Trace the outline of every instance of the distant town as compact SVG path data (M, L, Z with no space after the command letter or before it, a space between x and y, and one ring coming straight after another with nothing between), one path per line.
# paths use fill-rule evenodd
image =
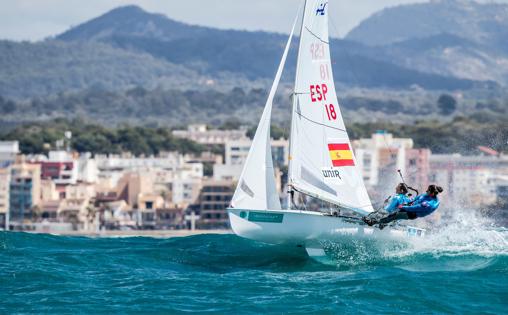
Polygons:
M229 228L227 210L251 144L246 128L231 130L208 129L206 125L189 125L186 130L173 130L173 137L191 140L210 147L223 147L223 153L212 150L198 154L184 154L177 152L165 152L152 156L136 156L128 152L117 154L78 153L71 150L72 132L66 132L64 138L51 145L48 154L20 154L19 141L0 141L0 229L62 234L98 235L102 233L156 231L168 231L225 230ZM506 225L508 197L508 156L501 154L486 146L479 146L471 155L449 154L433 154L430 149L415 147L411 138L396 138L390 133L378 131L369 138L356 139L352 142L357 162L363 171L363 177L375 206L380 207L384 199L392 193L396 183L400 181L399 170L408 184L422 191L429 183L437 183L445 189L442 199L442 210L431 219L437 221L459 209L466 211L476 211L497 218L500 224ZM272 139L272 151L280 197L285 199L289 150L288 139Z

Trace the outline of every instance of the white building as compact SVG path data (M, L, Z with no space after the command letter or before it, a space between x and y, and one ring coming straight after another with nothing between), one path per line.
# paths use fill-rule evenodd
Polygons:
M225 164L230 166L237 165L243 165L245 162L249 152L253 140L247 139L228 141L225 144Z
M253 141L249 139L240 139L242 140L227 141L225 145L225 164L215 164L213 172L215 180L228 180L237 181L241 174L251 146ZM283 139L273 140L272 138L271 142L273 163L276 168L280 168L288 165L289 148L289 144L287 140Z
M129 154L117 155L99 155L95 157L96 163L99 170L98 181L102 187L114 187L125 173L130 172L138 171L152 174L154 181L157 185L169 183L176 178L201 178L203 175L203 164L198 162L187 162L186 157L176 152L163 153L158 156L140 157L136 157Z
M394 138L392 134L381 132L373 134L371 138L364 138L352 141L352 144L357 162L362 171L364 181L367 186L375 186L379 184L382 176L381 169L390 165L394 169L399 169L405 174L406 160L405 156L406 149L413 149L413 140L409 138Z
M238 130L220 130L216 129L208 130L205 124L196 124L194 125L189 125L187 130L174 130L172 133L174 137L188 139L192 140L201 144L216 145L223 145L229 141L234 141L246 138L247 129L243 128Z
M99 174L99 170L95 159L91 157L91 153L85 153L80 156L78 160L78 180L89 183L93 183L97 182Z
M41 168L41 179L51 179L58 187L58 185L62 186L76 183L78 179L78 164L77 160L73 154L69 152L60 150L61 151L50 151L47 157L43 155L40 155L29 157L31 163L40 164Z
M430 156L430 167L429 180L440 184L445 190L442 199L462 208L475 208L479 206L491 204L496 202L497 178L508 175L508 156L485 156L481 155L473 156L463 156L459 154L439 154Z
M102 172L121 170L133 170L151 168L159 168L169 170L174 170L176 169L185 163L184 156L176 152L169 152L165 153L161 153L159 156L137 157L130 154L114 155L96 155L95 159L98 169Z
M15 161L16 159L16 155L19 154L19 142L17 141L0 141L0 166L1 168L3 164L16 162Z
M178 179L174 179L171 184L171 203L181 206L185 206L196 202L202 187L202 178L180 178Z

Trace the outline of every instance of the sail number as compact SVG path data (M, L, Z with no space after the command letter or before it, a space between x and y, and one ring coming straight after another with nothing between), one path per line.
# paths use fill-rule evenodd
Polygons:
M330 79L329 69L327 65L325 64L321 64L320 67L320 75L321 79L326 80Z
M325 103L325 107L328 119L331 120L336 120L337 118L337 114L335 110L334 105L332 104L326 105Z
M310 51L312 60L320 60L325 58L325 47L323 43L312 43L310 46Z
M312 102L325 101L327 100L326 96L328 91L328 88L326 84L318 84L316 85L310 85L310 94L311 100ZM337 114L335 108L333 104L324 104L328 120L336 120L337 118Z

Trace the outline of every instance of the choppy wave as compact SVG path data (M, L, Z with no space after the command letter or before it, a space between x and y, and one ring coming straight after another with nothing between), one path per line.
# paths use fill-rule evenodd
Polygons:
M169 313L201 312L216 313L334 313L338 312L373 313L413 312L452 313L504 313L508 307L508 230L492 227L486 222L458 220L443 227L423 240L400 243L386 243L351 239L338 243L326 243L326 250L332 263L324 265L309 258L304 249L273 246L247 240L231 235L205 235L165 239L141 237L123 238L100 238L70 237L0 232L0 313L67 313L77 311L84 313Z

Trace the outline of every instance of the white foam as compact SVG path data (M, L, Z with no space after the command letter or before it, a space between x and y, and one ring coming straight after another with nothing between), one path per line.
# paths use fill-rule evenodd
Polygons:
M388 256L399 256L399 257L421 253L429 253L438 256L451 256L478 255L488 257L503 255L508 255L508 230L504 228L496 227L491 221L476 214L472 211L457 211L454 217L440 226L431 230L425 238L412 240L408 247L398 252L384 252Z

